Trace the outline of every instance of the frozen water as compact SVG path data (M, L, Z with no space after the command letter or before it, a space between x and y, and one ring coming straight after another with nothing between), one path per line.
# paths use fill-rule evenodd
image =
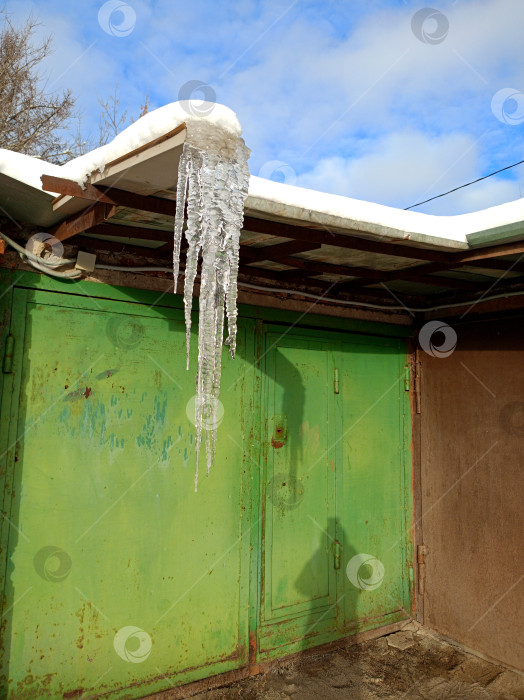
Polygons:
M196 443L195 491L198 484L198 470L201 442L205 429L207 466L208 475L215 457L221 372L221 360L225 314L227 318L228 336L226 342L233 358L236 349L237 315L237 284L240 232L242 227L244 202L248 192L249 174L247 163L250 151L238 135L202 120L187 124L187 135L179 165L177 188L177 207L175 219L173 271L176 285L180 269L180 253L185 211L187 205L187 223L185 234L188 245L185 268L184 301L188 369L191 331L191 316L193 292L199 258L201 262L199 306L198 355L195 409Z

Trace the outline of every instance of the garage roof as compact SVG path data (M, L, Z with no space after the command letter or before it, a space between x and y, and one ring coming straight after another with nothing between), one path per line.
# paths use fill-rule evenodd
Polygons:
M488 292L496 283L498 291L519 289L524 279L524 199L477 212L456 216L433 216L278 183L252 176L245 205L244 229L241 238L241 279L279 288L310 290L344 299L373 298L409 303L468 295ZM89 250L125 250L167 263L172 258L173 218L176 206L177 165L186 135L186 125L191 119L205 118L240 134L240 127L232 111L215 104L209 115L194 117L182 103L174 103L147 115L119 135L112 143L60 167L23 155L0 150L0 204L8 217L52 231L56 237Z

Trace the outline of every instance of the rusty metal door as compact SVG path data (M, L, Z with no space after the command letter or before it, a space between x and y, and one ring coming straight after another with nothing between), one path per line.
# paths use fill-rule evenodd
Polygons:
M409 445L409 405L405 369L405 343L396 339L271 327L265 332L265 391L263 436L261 594L258 647L260 659L270 658L332 640L347 633L373 628L408 617L411 599L409 522L410 506L409 482L405 479Z
M409 617L413 601L412 523L410 467L410 423L409 376L407 367L405 342L397 339L353 335L350 339L345 338L337 358L338 393L336 399L339 424L337 435L337 506L338 546L343 555L340 564L340 585L338 591L339 621L342 631L347 634L388 624Z
M330 340L304 335L269 331L266 335L266 399L264 403L266 463L263 500L264 505L260 650L282 647L294 640L333 631L336 614L336 580L331 542L335 537L333 516L335 511L335 475L332 450L334 440L333 389L333 359Z
M15 288L10 345L5 354L0 460L4 496L1 545L7 563L3 605L2 692L7 697L137 697L237 668L250 662L272 658L405 618L411 602L409 413L404 340L343 332L349 322L330 321L342 332L306 328L297 329L295 316L264 310L270 326L256 319L260 311L244 307L237 359L224 358L217 462L209 480L201 476L198 495L193 493L194 427L191 422L195 371L186 372L182 313L168 304L159 308L152 293L85 284L86 295L32 290L31 280L44 284L39 276L26 274L27 288ZM10 293L6 279L2 304ZM95 297L102 291L113 299Z
M185 371L185 333L180 310L38 291L16 290L13 311L14 362L6 376L2 426L5 442L1 459L7 464L2 544L8 560L4 591L2 684L4 697L139 697L171 686L235 668L247 663L247 574L249 547L241 500L244 375L242 358L246 355L246 323L239 333L240 357L234 363L224 354L223 383L231 387L219 412L218 459L210 478L201 475L198 494L194 494L194 428L192 421L195 365Z

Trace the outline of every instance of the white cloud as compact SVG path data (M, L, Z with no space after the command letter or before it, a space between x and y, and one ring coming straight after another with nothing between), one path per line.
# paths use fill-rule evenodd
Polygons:
M356 158L333 156L320 160L313 169L298 176L297 185L398 207L407 207L477 178L479 145L469 134L457 133L435 137L419 132L405 131L390 134L370 145L368 152ZM490 206L519 197L518 181L498 178L489 180L436 201L416 210L440 214L457 214ZM524 187L524 166L520 173Z
M507 179L496 176L468 187L416 209L423 212L434 214L460 214L485 209L506 202L522 198L524 194L524 172L521 167L520 175L513 179Z
M320 189L327 184L328 190L342 195L399 206L408 206L433 194L436 189L440 190L451 185L452 178L448 171L450 163L456 162L453 175L453 181L457 177L462 181L473 176L475 169L476 154L473 140L465 134L452 134L434 138L419 132L406 131L392 133L373 143L368 152L356 158L345 158L335 156L320 160L312 170L299 176L298 184L315 189Z

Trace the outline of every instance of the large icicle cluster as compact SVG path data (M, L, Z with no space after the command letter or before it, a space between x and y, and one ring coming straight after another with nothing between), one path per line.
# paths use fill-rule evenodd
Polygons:
M192 297L198 262L201 256L201 270L199 304L198 367L196 381L195 418L196 434L196 459L195 490L197 489L200 448L204 428L206 436L207 474L214 460L221 374L221 360L224 325L224 309L227 315L228 337L226 341L233 358L235 354L237 325L237 284L240 232L242 227L244 203L248 191L249 173L247 162L250 152L241 138L224 129L200 120L187 123L187 135L179 165L177 189L177 203L174 233L174 252L173 265L175 286L179 275L181 243L185 209L187 204L187 225L185 234L189 248L186 257L184 292L187 356L187 368L189 369Z

